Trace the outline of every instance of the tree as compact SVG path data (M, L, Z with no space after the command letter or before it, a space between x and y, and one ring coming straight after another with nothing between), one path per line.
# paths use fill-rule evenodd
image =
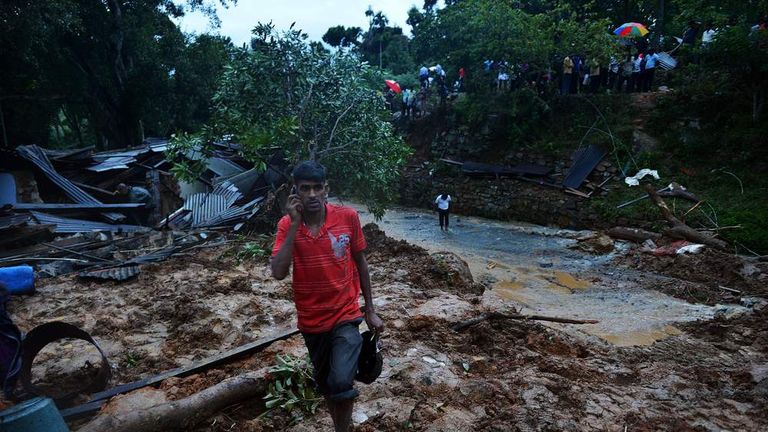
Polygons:
M0 4L0 43L4 60L0 70L4 78L0 86L3 95L2 114L7 125L8 144L33 141L44 145L47 140L43 135L31 136L23 131L31 124L26 118L34 118L38 124L54 124L64 117L73 131L87 125L100 147L119 147L138 144L148 125L170 124L174 122L151 117L161 114L159 108L173 89L173 77L177 64L184 55L186 39L170 18L181 16L186 8L170 0L106 0L99 2L80 0L54 0L43 2L27 0L10 0ZM187 0L186 9L200 10L212 14L212 0ZM230 0L218 0L224 5Z
M348 28L342 25L338 25L328 29L326 33L323 35L322 40L333 47L348 47L359 44L358 40L363 30L359 27L350 27Z
M218 91L214 97L215 114L213 120L198 135L182 136L174 142L171 156L182 154L185 149L228 135L241 144L243 156L259 167L266 159L265 150L278 145L293 162L303 159L315 159L327 165L335 187L359 199L380 217L387 205L393 201L400 169L409 153L408 148L394 132L379 89L384 77L375 69L361 62L356 53L342 50L332 53L316 51L306 43L307 36L296 29L281 34L274 31L273 26L260 24L253 31L253 49L238 49L222 77Z

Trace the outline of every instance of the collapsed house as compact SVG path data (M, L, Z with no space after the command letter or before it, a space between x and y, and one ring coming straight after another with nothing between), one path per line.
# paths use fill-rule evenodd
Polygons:
M121 280L138 274L140 264L160 260L215 237L205 232L242 230L259 211L268 193L284 182L286 163L281 153L275 148L264 172L259 171L238 155L239 145L231 143L215 143L212 152L188 151L185 157L204 164L205 170L191 182L179 181L169 172L171 164L166 155L169 140L150 138L137 148L98 152L91 148L60 150L43 149L35 145L20 146L13 151L5 149L0 168L0 268L24 264L34 267L38 276L50 276L77 271L80 276ZM114 192L120 183L146 189L151 197L150 202L131 202ZM132 243L138 251L151 240L156 245L161 237L163 246L133 257L112 253L116 244Z

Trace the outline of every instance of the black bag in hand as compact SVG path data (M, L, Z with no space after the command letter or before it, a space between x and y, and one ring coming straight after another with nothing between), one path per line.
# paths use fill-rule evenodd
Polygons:
M358 362L358 370L355 379L366 384L371 384L379 377L382 371L383 359L380 349L379 335L374 331L367 330L362 335L363 341L361 351Z

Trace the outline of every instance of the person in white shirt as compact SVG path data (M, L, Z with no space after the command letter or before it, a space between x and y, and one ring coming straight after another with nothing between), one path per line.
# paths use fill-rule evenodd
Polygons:
M444 193L437 196L435 200L435 203L437 207L439 216L439 222L441 230L448 231L449 221L449 213L451 201L452 201L450 195Z

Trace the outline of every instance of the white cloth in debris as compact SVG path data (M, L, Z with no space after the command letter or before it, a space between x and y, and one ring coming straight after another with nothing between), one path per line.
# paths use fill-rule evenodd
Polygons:
M639 186L639 180L648 175L652 176L656 179L660 178L657 170L652 170L645 168L647 169L642 169L634 176L625 178L625 183L631 186Z
M687 245L682 247L678 249L677 249L676 253L677 255L688 254L697 254L706 246L702 244L689 244Z

